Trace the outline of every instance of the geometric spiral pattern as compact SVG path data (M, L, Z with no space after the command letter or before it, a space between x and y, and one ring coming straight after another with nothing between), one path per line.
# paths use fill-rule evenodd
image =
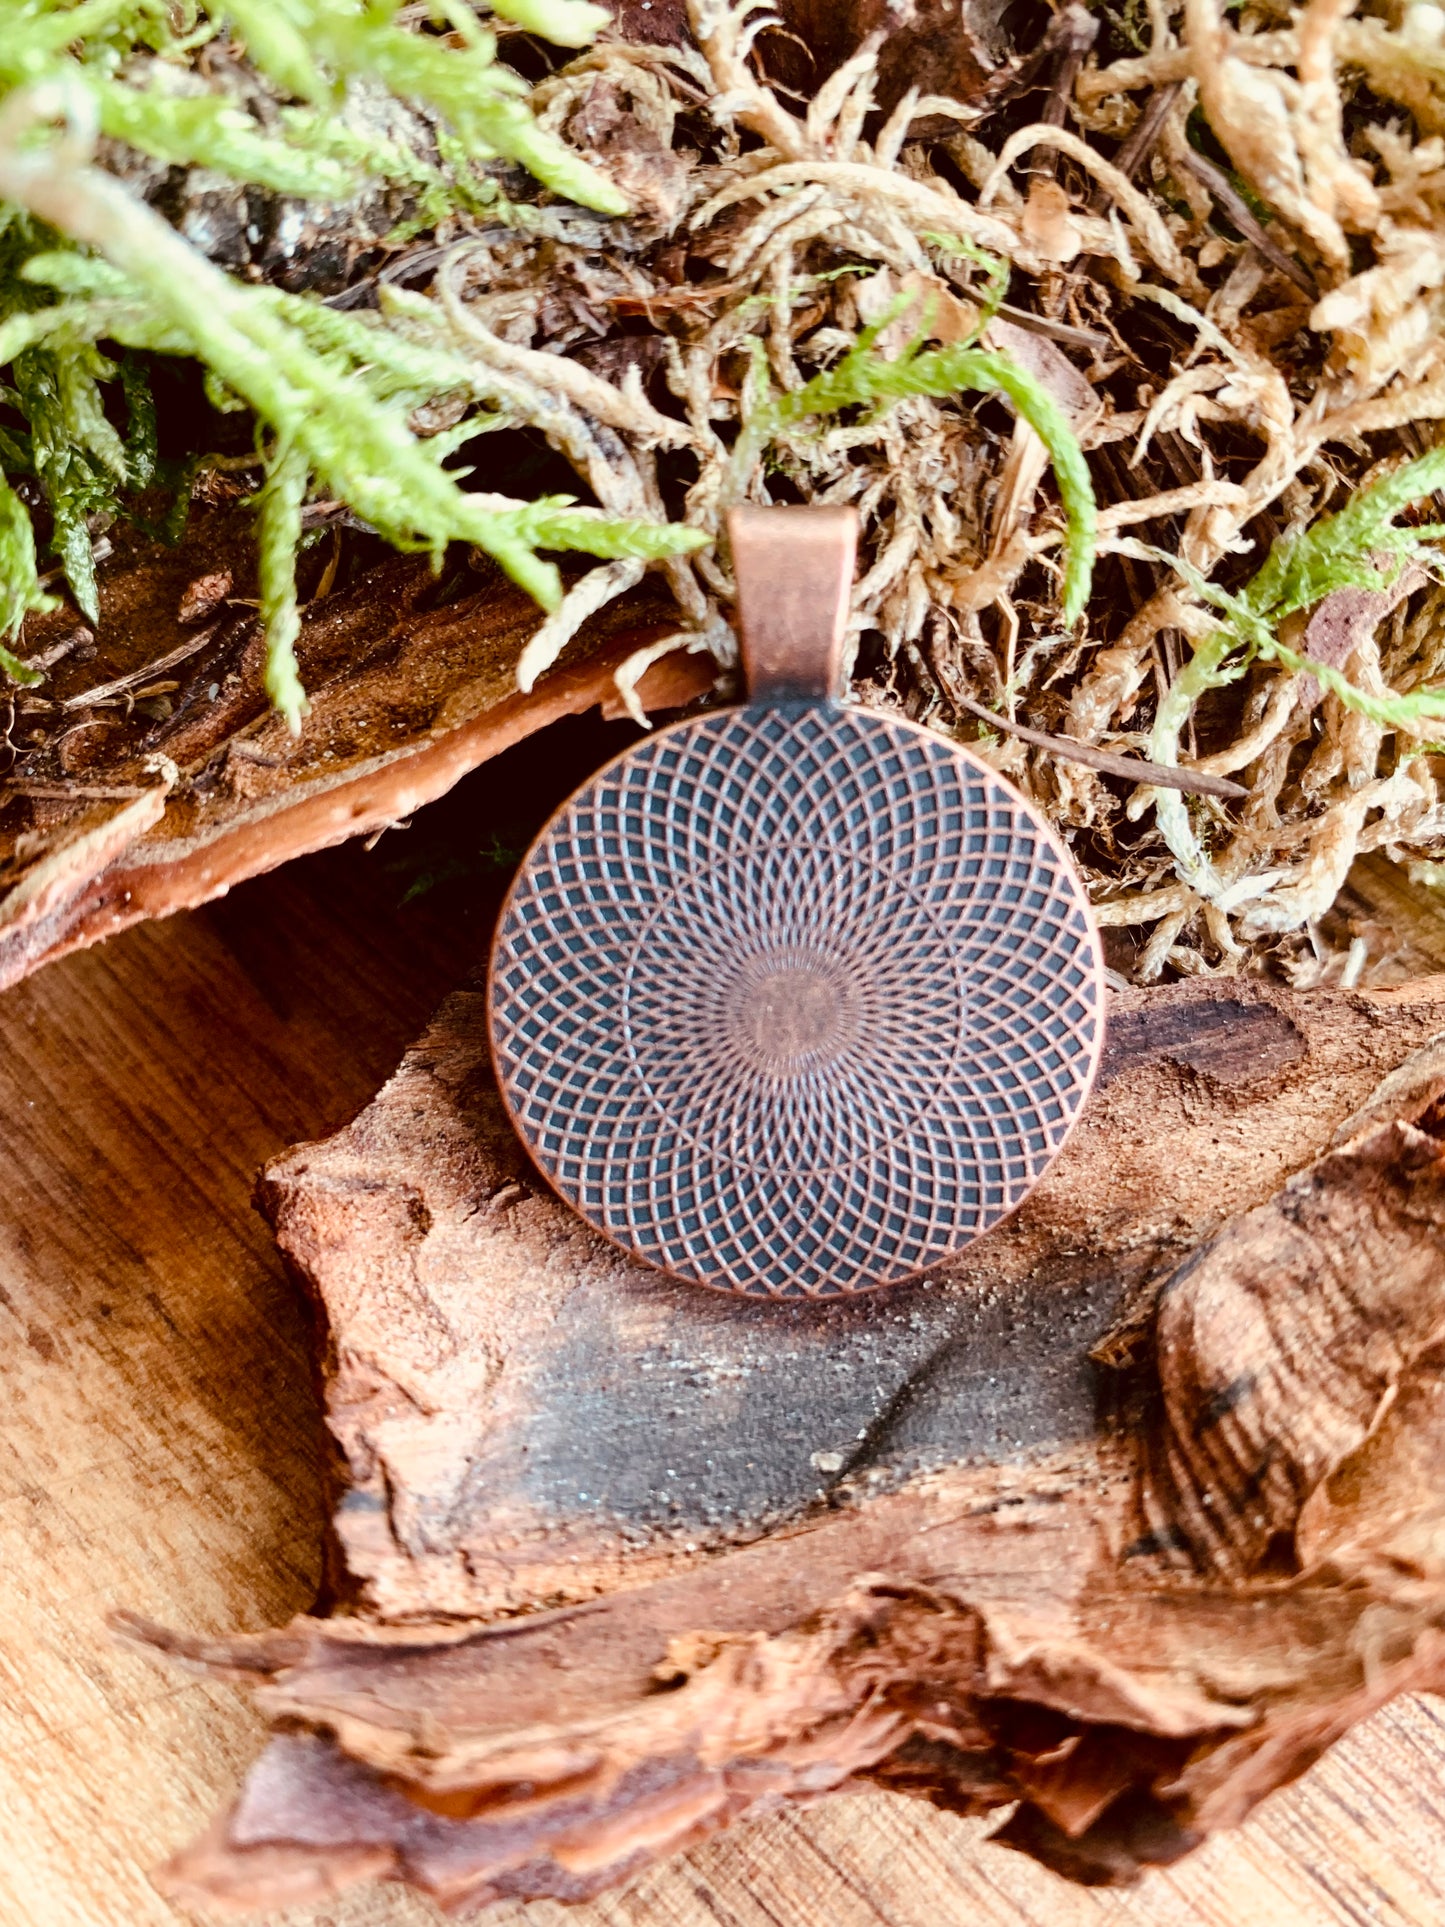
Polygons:
M550 822L517 875L499 923L488 996L498 1082L522 1137L548 1181L579 1213L638 1258L696 1283L770 1297L825 1297L890 1283L933 1265L1013 1210L1056 1154L1091 1085L1102 1038L1102 958L1083 891L1067 854L1022 798L976 757L915 725L876 712L817 703L724 710L659 731L600 771Z

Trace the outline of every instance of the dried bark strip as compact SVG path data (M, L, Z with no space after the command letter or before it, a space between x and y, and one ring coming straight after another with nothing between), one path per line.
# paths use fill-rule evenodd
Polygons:
M250 578L249 528L236 513L198 514L183 557L146 546L127 550L106 574L105 656L90 651L60 664L34 716L58 723L59 734L35 752L22 752L11 716L11 776L0 785L0 989L66 952L95 942L135 922L197 905L290 858L392 824L442 794L471 769L547 723L614 699L613 672L634 649L671 633L677 617L665 589L648 580L585 627L560 665L525 696L515 688L515 661L541 619L535 603L492 570L473 578L438 607L436 576L424 557L392 557L306 610L298 652L313 709L298 742L268 710L260 684L260 630L245 602L201 635L173 642L196 570ZM674 653L651 667L639 692L645 707L671 708L706 692L715 672L706 657ZM135 708L131 691L165 670L180 678L156 715Z

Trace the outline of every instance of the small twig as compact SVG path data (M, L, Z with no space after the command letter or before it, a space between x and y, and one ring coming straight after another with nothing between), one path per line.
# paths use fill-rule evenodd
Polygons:
M1152 150L1182 87L1182 82L1175 82L1156 90L1149 96L1132 129L1114 157L1114 166L1128 179L1132 179ZM1103 212L1109 200L1108 189L1097 185L1087 205L1088 211L1095 214Z
M1050 29L1031 53L1013 70L1004 69L995 75L991 84L985 87L983 98L986 113L994 111L1012 102L1030 89L1055 49L1048 38L1054 27L1052 22Z
M79 648L85 648L94 643L94 637L89 628L82 625L77 627L67 635L55 641L23 660L25 668L43 673L51 669L68 654Z
M1090 352L1103 353L1114 345L1106 335L1051 319L1003 302L996 311L1000 317L1027 331L1039 334Z
M959 690L950 670L940 660L936 644L928 644L926 659L941 690L954 712L964 712L998 730L1069 761L1130 781L1234 801L1246 800L1249 791L1231 780L1175 766L1162 765L1042 732L1004 718Z
M1114 157L1114 165L1127 178L1132 180L1156 143L1166 120L1182 89L1183 82L1175 82L1156 90L1146 102L1134 126Z
M108 536L101 535L92 542L92 560L97 566L110 558L114 551L114 546ZM39 575L37 586L43 591L47 592L59 586L65 579L65 571L63 566L57 566Z
M372 525L356 515L342 503L334 501L322 501L305 504L301 513L302 529L308 531L319 526L343 527L370 534L377 533Z
M1202 479L1203 472L1201 464L1180 435L1171 428L1156 433L1154 444L1172 472L1177 483L1182 487L1192 486Z
M1058 58L1062 66L1075 42L1083 36L1079 61L1097 36L1097 23L1081 6L1071 5L1053 17L1038 44L1015 69L1001 71L985 91L986 112L991 112L1011 102L1030 90L1048 63ZM1078 69L1077 62L1068 83L1071 88Z
M1246 202L1219 168L1192 149L1184 148L1179 157L1182 163L1211 194L1231 223L1271 266L1283 274L1312 302L1318 299L1318 287L1306 269L1272 240Z
M71 710L103 702L137 688L178 665L197 653L214 637L223 624L217 623L199 632L163 656L128 674L63 699L61 708Z
M65 744L76 735L97 729L108 730L123 726L120 717L111 718L93 717L73 723L43 747L59 758ZM65 760L61 757L62 767Z
M1056 54L1046 99L1039 116L1041 124L1058 127L1064 126L1069 102L1084 58L1098 36L1098 21L1079 4L1070 4L1054 17L1049 33ZM1058 154L1052 147L1035 152L1029 171L1034 177L1053 178L1057 174Z
M346 310L375 304L373 298L378 287L416 280L433 271L449 256L455 244L449 241L444 244L428 244L408 249L395 257L378 270L359 279L337 293L323 298L323 305L335 309Z
M1074 3L1057 16L1057 58L1050 84L1049 95L1039 118L1046 124L1060 126L1064 124L1068 103L1085 56L1098 37L1099 21L1081 6Z

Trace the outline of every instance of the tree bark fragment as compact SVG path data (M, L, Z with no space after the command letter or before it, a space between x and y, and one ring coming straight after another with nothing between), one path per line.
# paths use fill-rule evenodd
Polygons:
M1056 1168L1013 1220L923 1282L857 1305L752 1306L670 1283L607 1248L543 1190L507 1128L489 1075L480 990L459 992L355 1124L270 1166L260 1196L289 1260L316 1304L336 1469L332 1614L252 1637L207 1642L130 1622L130 1632L182 1661L249 1680L277 1731L228 1816L165 1871L169 1890L192 1904L252 1908L317 1898L361 1877L407 1881L458 1913L506 1896L589 1897L741 1816L868 1780L968 1813L1014 1804L996 1838L1083 1882L1125 1882L1231 1825L1393 1693L1440 1684L1445 1656L1445 1336L1441 1330L1445 1201L1445 978L1375 997L1206 981L1117 997L1101 1088Z
M38 656L61 650L41 691L14 696L0 753L0 989L48 961L142 920L198 905L295 856L389 826L440 795L477 765L557 718L616 703L614 672L632 651L676 631L676 608L659 578L650 578L583 628L561 663L526 696L515 688L515 663L542 618L533 600L490 568L438 579L426 557L388 556L306 607L297 652L312 711L298 740L269 709L260 680L262 641L253 598L254 557L249 516L236 509L196 510L183 551L123 539L102 577L102 646L76 647L73 613L31 620L26 636ZM680 707L710 690L717 672L709 657L677 651L653 664L637 691L645 709ZM198 585L223 583L222 600L189 626Z

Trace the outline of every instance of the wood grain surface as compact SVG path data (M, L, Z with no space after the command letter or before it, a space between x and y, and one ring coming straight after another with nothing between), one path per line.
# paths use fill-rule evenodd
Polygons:
M190 916L134 929L104 948L71 957L0 998L0 1103L9 1122L0 1217L0 1502L5 1522L0 1581L0 1922L6 1927L157 1927L182 1919L150 1886L146 1871L195 1832L229 1792L261 1740L259 1724L233 1688L185 1679L113 1644L104 1615L122 1605L201 1632L276 1625L312 1602L320 1569L319 1434L301 1309L250 1197L257 1166L290 1142L334 1130L369 1097L431 1007L479 952L487 907L438 896L399 911L397 884L379 861L353 848L303 862ZM1439 1702L1399 1701L1248 1826L1125 1894L1071 1890L1031 1863L981 1840L985 1829L884 1793L833 1799L808 1812L746 1826L606 1900L572 1911L546 1903L497 1910L506 1927L804 1927L938 1927L938 1923L1092 1923L1436 1926L1445 1919L1445 1711ZM286 1917L298 1927L397 1927L439 1918L423 1903L376 1890Z

